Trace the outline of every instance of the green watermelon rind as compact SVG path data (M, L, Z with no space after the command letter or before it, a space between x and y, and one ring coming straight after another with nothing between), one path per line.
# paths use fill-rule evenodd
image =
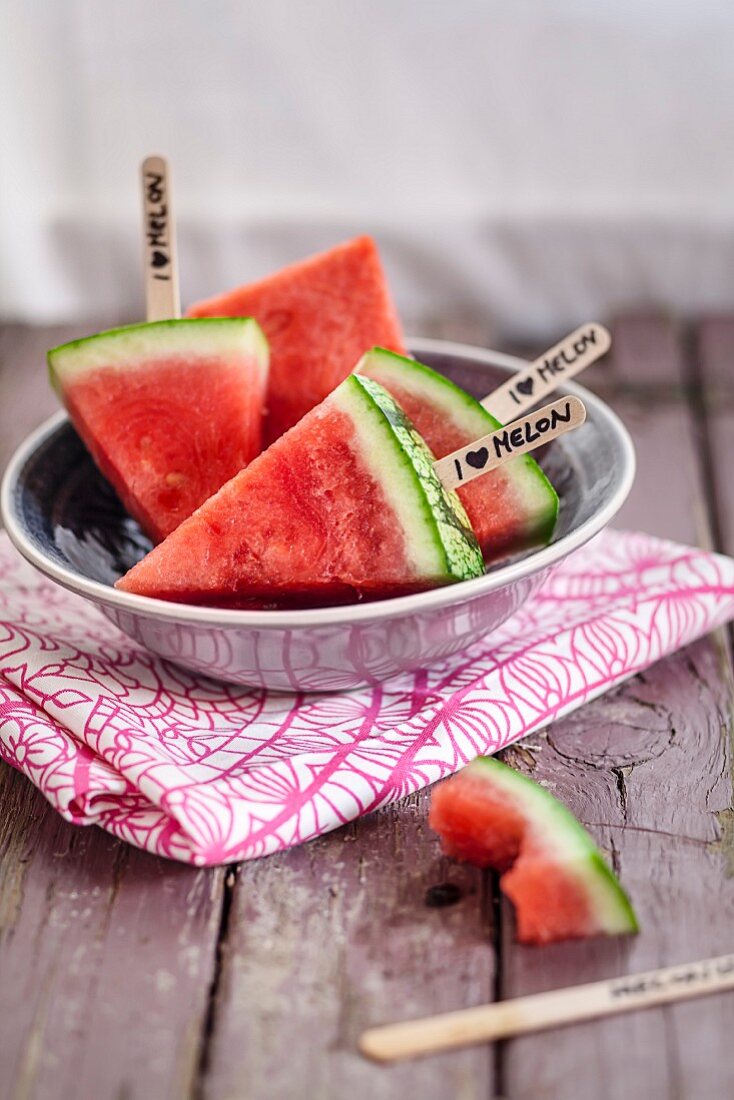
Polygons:
M382 386L370 379L353 374L332 395L332 399L352 415L362 446L363 459L382 485L388 499L396 499L396 513L404 517L404 531L408 548L421 572L454 581L470 579L484 574L484 564L481 552L463 508L455 494L447 491L435 473L432 454L397 404ZM411 505L414 510L415 522L406 522Z
M380 374L386 378L393 377L398 385L405 382L407 373L414 388L422 389L432 401L445 407L447 415L462 429L479 438L502 427L501 423L477 400L445 376L414 359L405 357L386 349L377 347L366 352L355 370L381 382ZM530 454L513 458L511 465L516 486L523 495L533 494L537 502L533 510L536 520L527 534L534 543L544 544L550 541L556 526L559 509L559 498L553 486L541 468Z
M122 326L68 342L49 350L47 357L51 385L60 394L66 386L93 369L114 366L134 370L136 359L149 361L159 343L163 354L175 352L204 354L248 351L253 354L264 376L269 367L269 347L264 333L254 318L180 318Z
M535 781L492 757L479 756L464 770L496 785L514 800L520 813L542 829L548 852L568 864L595 903L595 914L609 925L608 930L619 933L635 933L639 931L637 917L626 893L590 835L563 803Z

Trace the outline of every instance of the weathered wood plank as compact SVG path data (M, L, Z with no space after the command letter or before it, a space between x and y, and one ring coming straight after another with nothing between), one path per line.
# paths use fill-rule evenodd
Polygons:
M38 328L26 325L14 324L0 327L0 382L3 398L0 410L0 471L4 471L6 465L14 450L31 431L60 408L59 401L49 384L45 353L48 349L84 333L84 327L67 325Z
M643 313L628 315L611 326L613 334L613 348L608 360L590 368L584 375L584 382L595 386L597 380L602 383L608 378L608 383L620 389L629 388L632 397L637 392L652 389L678 393L685 380L685 359L680 326L671 318L664 318L659 313Z
M0 1036L0 1097L27 1100L56 1100L60 1097L137 1098L188 1096L195 1084L214 965L223 893L224 872L199 872L145 855L95 829L77 829L65 823L21 775L0 762ZM77 326L36 330L12 325L0 335L0 461L5 462L22 437L58 407L46 380L45 349L84 330Z
M508 753L508 758L555 791L590 829L611 857L638 910L643 930L638 938L561 945L537 951L512 944L510 908L503 905L501 993L505 997L711 955L730 949L734 896L718 817L731 803L731 777L728 738L731 721L731 678L723 646L709 638L674 656ZM702 1095L732 1095L734 1068L728 1049L734 1020L734 998L720 997L691 1006L677 1006L508 1042L501 1056L500 1089L512 1100L541 1096L572 1100L598 1095L614 1100L635 1096L695 1098ZM625 396L613 401L634 435L640 465L637 484L621 520L634 527L691 542L710 537L698 524L705 519L704 492L697 452L697 429L678 401L638 400L625 382ZM625 379L656 377L668 390L682 383L682 356L671 352L670 327L662 323L636 321L632 336L619 329L614 335L618 369ZM650 360L659 364L650 376L645 372Z
M56 1100L60 1097L180 1098L189 1095L196 1078L219 926L224 871L204 872L147 855L116 841L96 828L78 829L64 822L22 776L0 763L0 975L0 1096L8 1099Z
M409 1094L437 1100L453 1097L471 1100L493 1096L493 1052L482 1047L411 1065L380 1067L364 1061L356 1052L357 1037L367 1025L391 1017L427 1014L491 999L494 968L492 938L480 872L446 862L425 822L427 799L424 793L306 846L242 867L234 894L216 1008L216 1024L202 1093L207 1100L246 1096L251 1100L290 1100L295 1096L334 1100L345 1097L397 1100ZM427 890L448 881L458 888L460 899L444 908L426 905Z
M709 318L700 325L694 347L695 360L698 370L698 379L703 391L703 401L707 416L708 440L712 462L712 492L715 498L718 521L718 533L722 548L728 553L734 553L734 490L732 474L734 470L734 317Z
M471 869L446 864L426 827L424 794L305 847L242 868L235 885L226 891L227 919L203 1069L195 1090L201 1097L385 1097L415 1090L427 1097L486 1097L497 1089L510 1100L541 1096L555 1100L600 1097L730 1095L731 999L723 998L595 1024L390 1069L363 1063L355 1053L356 1036L366 1024L491 1000L496 979L490 881ZM0 944L0 1067L10 1063L28 1098L65 1095L73 1081L76 1096L186 1096L192 1088L214 963L224 877L153 860L93 830L77 831L61 822L22 778L3 769L4 831L0 848L0 915L10 931ZM731 880L723 878L729 856L721 827L730 793L726 738L731 697L721 650L706 640L512 751L517 763L557 789L612 854L646 924L640 939L571 945L539 951L518 948L509 941L510 913L503 909L502 995L506 996L725 950L732 913ZM681 350L673 328L637 317L629 328L617 328L615 359L602 382L636 437L640 462L637 486L622 518L625 524L694 542L705 510L696 453L697 431L682 403ZM8 399L0 413L0 433L7 452L48 412L44 377L31 398L23 386L21 416ZM25 354L1 355L0 381L8 398L10 377L68 334L24 332ZM461 900L442 910L425 906L426 889L447 880L459 885Z

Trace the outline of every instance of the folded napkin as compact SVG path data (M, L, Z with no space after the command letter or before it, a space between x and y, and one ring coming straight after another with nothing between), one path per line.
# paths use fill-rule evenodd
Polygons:
M202 866L258 857L310 839L450 774L479 753L493 753L582 704L734 616L734 560L640 535L607 531L562 564L532 599L490 637L442 663L349 693L287 696L220 684L191 675L151 655L115 628L94 607L40 577L16 555L4 535L0 542L0 756L26 774L67 821L99 825L118 837L154 853Z

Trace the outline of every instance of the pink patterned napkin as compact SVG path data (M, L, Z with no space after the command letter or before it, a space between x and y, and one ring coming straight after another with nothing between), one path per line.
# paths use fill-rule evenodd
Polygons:
M586 702L667 654L734 616L734 560L640 535L607 531L560 566L537 594L491 637L437 666L347 694L288 696L232 687L193 677L138 647L90 605L40 577L15 554L4 535L0 544L0 756L26 774L64 818L77 824L96 823L117 836L152 852L201 866L254 858L307 840L452 773L478 753L492 753Z

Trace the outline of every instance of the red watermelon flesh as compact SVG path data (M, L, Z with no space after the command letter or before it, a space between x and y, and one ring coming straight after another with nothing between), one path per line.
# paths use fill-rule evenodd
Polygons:
M457 490L487 562L495 561L510 554L546 544L552 536L558 513L558 496L547 478L531 455L517 457L496 470ZM437 458L441 458L500 427L499 422L476 400L445 377L421 363L376 347L366 354L357 367L358 372L374 379L387 389L405 412Z
M262 280L195 304L189 311L190 316L254 316L260 323L270 344L271 358L265 433L266 445L276 439L319 403L349 374L365 351L376 344L399 351L404 350L399 321L389 293L377 248L372 238L362 236L287 267Z
M174 320L112 330L53 349L48 355L52 381L62 398L73 423L102 473L111 482L126 508L154 541L161 541L210 496L257 455L262 447L262 420L268 361L267 345L257 323L249 319L210 321Z
M351 375L325 400L232 480L116 584L124 591L161 599L235 607L258 599L283 603L326 602L364 595L374 598L395 595L482 574L482 558L458 499L443 488L433 469L432 456L388 394L373 381Z
M624 934L638 931L638 925L629 900L588 833L558 800L530 779L494 759L481 756L455 776L438 786L432 794L429 824L441 837L443 850L450 856L499 871L501 889L515 905L518 942L538 944L602 934Z

